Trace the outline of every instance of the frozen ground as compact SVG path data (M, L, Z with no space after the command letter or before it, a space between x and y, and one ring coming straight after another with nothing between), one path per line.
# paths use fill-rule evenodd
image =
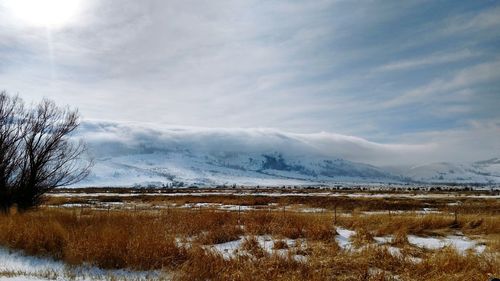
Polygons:
M477 253L482 253L487 248L484 244L478 241L474 240L462 235L450 235L443 237L425 237L413 235L408 235L408 242L412 245L419 248L430 250L438 250L447 247L454 247L459 253L464 254L470 250L474 251ZM337 227L336 230L338 234L336 237L336 241L342 249L349 250L354 250L351 239L356 233L355 231L339 227ZM386 236L374 237L375 242L380 245L390 244L393 238L391 235ZM399 248L390 246L389 249L392 253L399 253Z
M360 197L383 198L389 197L404 198L418 198L422 199L427 198L459 198L463 197L478 198L500 199L500 195L494 194L473 194L467 195L451 193L423 193L419 194L405 193L384 193L382 192L373 194L367 193L354 193L332 192L312 192L308 193L298 192L249 192L238 190L237 192L222 190L215 192L200 191L198 192L162 192L130 193L102 192L94 192L90 193L80 192L71 193L67 192L55 193L51 193L50 196L55 197L122 197L145 196L219 196L223 195L240 196L259 196L282 197L289 196L312 197Z
M352 247L351 242L351 238L354 234L355 236L355 231L353 231L339 227L338 226L336 230L338 234L336 240L339 245L342 249L349 249Z
M166 276L162 273L153 271L149 272L140 272L124 270L104 270L90 266L84 266L72 267L67 265L62 262L53 260L54 259L28 256L16 251L10 251L4 248L0 248L0 280L18 281L31 280L59 280L68 280L68 279L81 281L94 280L149 280L160 277L168 280Z
M464 236L452 235L437 238L435 237L421 237L413 235L408 235L408 239L409 243L418 247L427 249L432 250L441 249L448 246L454 247L456 249L461 253L464 253L468 250L473 250L477 252L477 253L481 253L485 250L486 246L476 241L470 239Z
M201 209L210 209L224 211L243 212L259 210L274 211L280 211L304 213L323 213L332 212L331 210L324 208L315 208L300 204L284 206L276 204L249 205L226 204L205 202L178 204L158 204L118 202L92 202L88 203L67 203L60 205L50 205L50 207L57 208L72 208L105 210L110 209L133 210L139 210L143 209L154 210L165 210L177 208L186 209L192 209L196 210ZM420 210L401 210L381 211L364 211L360 213L363 215L381 215L390 213L391 214L418 214L422 215L431 214L438 214L443 212L432 208L424 208ZM351 213L338 213L347 216L351 215Z
M298 261L306 261L306 257L298 254L294 254L294 251L298 250L302 250L305 245L305 240L301 239L278 239L286 243L287 246L286 249L275 249L274 246L277 240L268 235L254 236L259 245L266 253L271 254L275 254L284 257L291 255L291 257ZM240 248L243 244L245 239L249 239L251 236L243 236L238 240L232 241L224 243L214 245L206 247L222 255L226 259L234 258L239 255L246 255L250 254Z
M464 254L468 251L472 251L479 254L485 251L486 246L478 241L472 240L464 236L455 235L451 235L444 237L422 237L409 234L408 239L409 243L415 247L430 250L439 250L449 246L455 248L460 254ZM286 249L274 250L275 239L268 235L255 236L261 248L269 254L276 254L284 257L289 256L299 261L307 262L307 256L295 254L299 247L303 249L307 248L307 241L303 240L297 243L300 240L288 239L283 240L287 245ZM242 244L247 237L246 235L237 240L206 247L220 254L226 259L233 258L242 255L248 255L247 252L241 249ZM352 238L357 232L340 227L336 227L337 235L335 239L341 249L348 251L357 251L363 248L355 248L352 243ZM375 244L386 248L392 255L397 256L403 255L400 248L390 245L393 238L392 236L385 236L383 237L374 237ZM412 256L407 256L412 262L417 263L421 262L420 258Z

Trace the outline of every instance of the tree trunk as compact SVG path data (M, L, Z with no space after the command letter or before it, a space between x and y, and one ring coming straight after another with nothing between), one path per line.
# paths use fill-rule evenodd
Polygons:
M10 193L3 188L0 188L0 213L7 214L5 213L9 213L10 209L12 206L12 196L9 194Z

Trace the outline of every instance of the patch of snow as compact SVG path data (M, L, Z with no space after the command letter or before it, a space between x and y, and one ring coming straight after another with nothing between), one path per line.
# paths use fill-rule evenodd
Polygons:
M215 192L208 192L204 191L194 192L174 192L170 193L166 192L129 193L104 192L88 193L70 193L64 192L47 194L52 197L121 197L154 196L164 196L168 197L183 196L201 196L199 197L216 195L241 196L258 196L281 197L291 197L295 196L302 197L348 197L361 198L365 197L376 198L416 198L420 199L449 198L477 198L500 199L500 195L492 194L488 195L484 194L472 195L464 195L448 193L446 194L435 194L431 193L421 194L381 193L374 194L364 193L348 193L326 192L312 192L308 193L296 192L240 192L242 191L234 192L222 190Z
M372 211L363 211L362 214L365 215L374 215L393 214L438 214L443 212L437 210L434 208L424 208L421 210L400 210Z
M389 235L388 236L384 236L376 237L372 238L379 244L384 244L391 243L393 239L393 237Z
M48 281L53 279L44 279L32 276L14 276L10 277L4 276L5 277L0 277L0 281Z
M354 231L339 227L337 227L336 230L338 234L335 238L338 244L342 249L347 249L345 250L351 249L352 244L350 240L353 235L355 235L356 232Z
M473 250L478 253L482 253L485 249L485 245L479 245L477 241L472 240L467 237L463 236L451 235L441 238L433 237L421 237L413 235L408 235L408 239L409 243L418 247L427 249L431 250L435 250L443 248L449 246L454 247L459 253L463 253L469 250Z
M214 250L220 254L225 258L223 259L228 259L232 258L236 256L242 243L243 243L243 237L238 240L232 241L224 243L218 244L213 245L212 248Z
M304 207L306 208L301 208L297 209L298 211L306 213L320 213L325 212L328 210L324 208L310 208Z
M9 251L0 247L0 272L21 272L25 274L37 274L51 272L63 272L65 268L64 264L60 262L55 261L51 259L34 257L26 256L18 252Z
M274 249L274 245L275 241L270 235L262 235L258 236L254 236L262 249L269 254L274 254L278 255L282 257L287 257L291 249L297 245L297 240L291 239L281 239L286 243L289 248L287 249ZM241 254L246 254L241 249L242 242L246 239L251 237L249 236L241 236L240 239L224 243L217 244L209 246L208 248L222 255L224 259L230 259L235 257ZM293 258L297 261L303 261L307 260L307 257L300 255L293 255ZM305 242L302 239L301 242ZM304 245L304 243L301 244Z
M66 280L70 279L75 280L109 280L113 279L140 280L148 280L160 276L161 273L157 271L145 271L141 272L125 270L105 270L91 266L69 266L62 262L48 258L36 257L25 255L18 251L10 251L4 248L0 248L0 276L0 280L18 281L21 280Z
M401 250L399 248L391 246L388 246L387 249L391 255L396 256L402 256Z

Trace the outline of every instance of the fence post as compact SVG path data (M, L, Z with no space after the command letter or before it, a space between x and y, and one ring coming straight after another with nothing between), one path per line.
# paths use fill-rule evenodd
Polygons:
M334 208L334 224L337 224L337 205L335 205Z

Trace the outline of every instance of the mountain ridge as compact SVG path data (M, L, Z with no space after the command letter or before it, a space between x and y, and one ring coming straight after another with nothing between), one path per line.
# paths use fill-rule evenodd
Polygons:
M84 123L76 137L86 140L95 163L89 177L77 186L182 186L248 185L252 186L261 185L277 186L288 185L329 185L341 182L368 183L500 183L500 157L469 163L436 162L411 166L399 165L399 169L391 169L384 166L369 163L373 156L387 155L397 160L398 155L416 149L412 146L404 147L404 151L397 151L394 146L371 143L358 138L338 135L319 134L307 135L283 133L271 130L197 130L190 128L152 128L108 122L104 123Z

